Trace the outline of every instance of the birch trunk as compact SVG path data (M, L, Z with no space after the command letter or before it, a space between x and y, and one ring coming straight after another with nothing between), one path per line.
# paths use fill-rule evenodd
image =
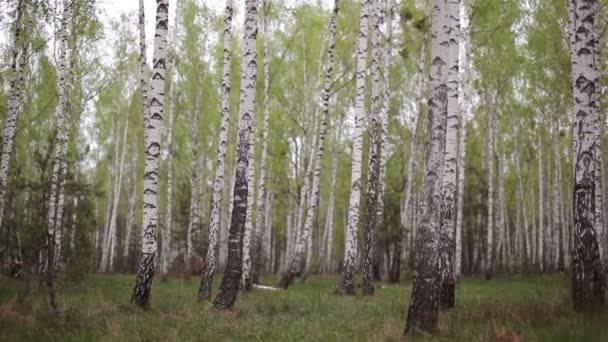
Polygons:
M443 177L444 159L444 150L449 103L448 96L449 92L450 44L450 33L445 28L451 25L448 21L450 17L458 18L458 12L454 13L455 6L449 6L447 2L438 2L433 5L431 51L430 91L429 110L429 125L422 194L420 204L420 218L418 224L416 238L416 254L413 287L405 330L407 334L411 329L429 332L437 330L439 300L438 296L440 283L439 266L439 232L441 225L440 218L442 194L441 185Z
M471 43L471 26L470 22L471 14L471 7L469 1L465 0L460 2L461 28L461 37L460 42L459 74L460 79L459 90L459 108L461 113L459 131L458 154L458 178L456 224L456 235L455 270L456 280L458 280L462 272L462 240L464 199L466 164L466 139L467 119L472 116L473 106L472 72L470 63Z
M440 306L447 308L453 308L455 301L455 287L456 283L455 266L455 251L456 245L455 238L457 179L458 155L459 107L459 71L459 56L460 4L459 0L448 0L447 4L449 16L449 30L450 30L448 51L447 102L447 114L443 174L441 187L442 195L442 202L440 208L440 232L439 251L441 279Z
M9 88L8 111L6 118L2 137L3 143L0 158L0 234L2 231L2 224L5 206L5 198L6 186L15 137L17 120L22 108L24 80L24 72L23 68L25 63L24 48L25 43L21 34L23 27L23 16L26 9L27 1L23 0L19 0L17 3L12 41L12 56Z
M427 55L428 33L424 30L422 40L422 45L418 62L418 67L414 83L418 85L414 101L417 107L412 114L412 128L409 152L409 157L407 165L407 175L404 200L401 210L401 223L403 230L396 246L396 251L393 253L394 257L392 264L394 266L401 264L395 260L397 258L401 259L404 241L407 238L409 245L409 251L413 250L413 242L415 239L415 231L416 225L414 222L415 211L413 198L415 195L415 182L416 158L418 147L418 137L422 105L424 101L423 97L426 86L427 79L424 74ZM425 0L424 7L424 15L425 21L429 16L429 0ZM398 281L400 269L401 268L392 270L393 277Z
M390 79L390 68L392 53L392 44L394 9L395 5L393 0L384 0L384 5L382 12L384 22L386 30L386 40L383 52L383 104L381 108L379 119L380 123L379 152L380 156L379 173L378 179L379 189L377 207L377 225L382 228L385 203L386 175L386 169L389 153L389 142L388 138L389 122L389 115L391 98Z
M246 0L246 7L244 29L242 70L241 83L241 103L238 138L237 159L237 167L235 175L234 198L231 222L229 232L227 268L222 279L218 295L214 301L214 307L222 309L231 309L237 297L242 273L242 254L243 234L247 213L248 195L249 191L247 174L249 163L250 147L253 137L253 124L255 120L255 95L257 72L257 53L256 49L257 27L257 0Z
M264 10L263 29L264 38L263 43L264 93L263 105L264 109L262 140L262 145L258 191L256 223L254 244L252 282L258 284L261 270L268 255L264 253L266 251L263 247L263 242L266 235L266 206L267 194L266 185L267 171L266 169L268 150L269 118L270 114L270 88L270 52L268 44L270 37L268 30L268 14L271 4L270 0L262 0L262 6Z
M163 124L164 106L164 93L167 51L168 15L169 4L167 0L157 0L154 53L153 60L152 85L151 83L152 94L150 105L150 112L146 129L148 136L146 140L144 176L142 241L141 250L142 255L136 281L131 298L131 303L140 306L148 306L151 292L151 287L156 265L156 256L157 250L156 231L158 223L158 196L159 164L161 148L161 133Z
M139 35L140 53L139 57L140 67L140 88L143 112L144 134L144 147L148 147L148 131L150 110L148 68L147 62L145 20L145 15L144 0L139 0L139 20L138 24L139 28Z
M569 266L567 266L568 261L564 252L565 248L564 240L563 238L565 234L565 226L563 210L563 204L561 168L561 160L559 136L559 124L557 118L555 118L554 126L553 139L555 166L554 203L554 223L557 252L556 255L556 266L558 270L562 271Z
M68 114L66 111L67 106L66 63L68 32L67 28L69 13L69 5L67 0L62 1L62 9L63 13L60 20L60 32L57 34L60 42L60 53L58 61L58 82L57 87L58 105L56 109L57 126L54 150L53 167L51 177L51 186L48 199L46 250L44 257L45 282L49 292L50 303L52 308L55 313L58 309L54 289L55 268L57 260L56 254L57 250L55 233L61 228L57 226L56 216L58 211L57 204L62 180L64 176L61 172L64 169L61 167L65 156L63 146L67 136L67 132L66 123Z
M169 69L172 74L171 77L172 79L169 92L169 120L165 145L164 157L167 170L166 179L166 203L165 224L161 232L162 241L161 262L160 269L162 282L167 280L171 258L171 248L173 196L173 164L172 160L173 154L173 135L175 118L176 114L175 109L175 95L176 79L175 75L177 70L173 55L169 61ZM191 240L191 231L189 226L187 233L188 247L187 254L191 253L192 249ZM190 258L189 258L186 265L190 265ZM197 200L196 196L190 200ZM194 183L194 189L198 185ZM194 122L191 127L195 127ZM194 116L198 115L195 112Z
M498 152L497 176L498 180L498 212L497 233L497 242L495 252L494 268L496 268L498 258L500 257L500 269L504 271L506 264L506 243L505 234L507 222L505 215L505 187L504 182L505 174L504 153L501 146L500 150Z
M495 242L494 233L495 229L494 222L494 193L495 191L494 186L495 159L496 114L491 108L490 119L488 150L488 199L487 240L486 249L485 274L486 279L491 279L495 273L494 246L494 240Z
M312 166L314 161L314 169L311 192L308 201L308 206L305 224L301 234L298 238L294 254L285 273L282 277L279 285L286 290L292 282L295 275L301 267L306 247L309 251L307 264L310 265L312 254L311 233L316 214L319 195L321 174L324 151L324 144L327 132L329 107L329 101L331 93L332 77L334 65L334 51L336 43L336 27L337 17L339 10L339 0L334 0L334 5L330 19L329 30L330 36L327 51L327 60L325 68L325 83L320 98L322 115L319 130L318 140L315 145L316 149L315 154L311 153L312 158L309 162L309 166Z
M112 213L110 224L110 241L108 255L108 263L107 270L111 272L113 269L113 265L117 241L117 226L118 206L120 202L120 197L122 185L122 181L124 166L124 162L127 148L128 126L128 118L125 118L125 127L123 133L123 141L118 169L117 183L115 189Z
M253 120L251 132L251 140L247 173L248 194L247 199L247 208L243 238L242 253L243 262L241 284L241 288L245 290L250 290L252 286L251 269L252 265L251 260L251 244L255 239L255 233L253 230L253 223L255 183L255 122Z
M365 197L365 213L363 259L363 274L362 295L374 295L374 288L373 284L374 276L375 244L376 242L377 208L379 163L378 156L379 134L380 86L380 59L381 55L380 46L380 34L379 30L381 21L380 12L378 1L372 1L371 10L372 10L371 59L371 107L369 119L369 146L367 180L367 185Z
M604 306L605 275L602 268L601 223L597 216L598 194L594 194L598 188L597 179L600 151L596 146L600 129L599 111L600 107L599 99L596 94L596 86L600 84L596 55L599 51L595 27L598 16L597 1L593 0L577 2L572 0L571 6L573 22L572 29L574 36L571 47L572 67L572 85L574 102L573 117L575 180L573 196L574 210L574 238L572 292L575 311L582 311Z
M373 5L372 0L361 0L360 30L357 42L356 83L356 94L354 110L353 144L352 151L351 190L349 202L348 216L345 234L345 250L342 273L336 293L348 295L353 295L355 291L355 271L357 259L357 235L359 215L361 184L361 168L363 137L363 128L365 117L366 76L368 47L368 31L370 7Z
M538 226L537 249L538 256L537 257L538 265L540 272L544 272L544 262L545 258L544 253L544 241L545 237L544 228L545 218L544 205L545 207L544 190L543 186L544 184L544 167L543 158L542 139L541 134L538 134L538 148L537 146L538 154L538 158L539 166L538 164L539 176L539 219Z
M333 257L334 214L335 202L335 194L336 188L339 157L338 153L334 152L332 171L331 184L331 190L327 209L325 229L326 233L326 243L324 255L325 257L324 264L324 268L327 273L332 273L333 271L332 265Z
M515 165L518 171L518 196L521 208L520 214L523 220L523 234L526 254L526 260L529 264L531 257L529 226L525 201L526 196L525 195L523 183L523 170L520 159L520 145L518 140L514 150L514 157ZM520 122L514 123L515 135L518 138L520 130ZM533 200L532 203L533 206Z
M133 173L132 177L130 177L128 183L131 183L131 189L128 196L128 211L125 226L126 231L123 246L123 266L126 271L128 262L132 237L132 227L134 223L136 202L137 178L137 167L136 162L132 163Z

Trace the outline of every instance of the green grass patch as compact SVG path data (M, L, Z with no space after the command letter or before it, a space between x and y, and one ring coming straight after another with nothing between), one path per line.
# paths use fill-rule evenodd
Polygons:
M25 282L6 278L0 278L0 338L7 341L31 341L35 340L56 341L395 341L403 339L402 334L411 288L409 281L396 286L379 282L375 297L342 297L332 294L338 278L331 276L310 277L305 284L299 280L287 291L254 290L240 294L235 309L227 313L214 310L210 303L197 303L196 298L198 279L171 279L165 283L155 281L151 308L142 310L128 304L134 279L133 275L92 275L79 284L63 284L58 287L58 294L64 313L59 317L50 316L43 289L35 287L24 304L18 304L15 297ZM502 336L513 335L524 341L608 341L608 311L585 315L573 313L569 295L569 280L564 275L498 278L488 281L478 278L463 279L458 288L456 307L451 311L441 313L439 333L433 336L417 336L414 340L443 341L492 341ZM274 284L278 280L275 275L264 279L265 284Z

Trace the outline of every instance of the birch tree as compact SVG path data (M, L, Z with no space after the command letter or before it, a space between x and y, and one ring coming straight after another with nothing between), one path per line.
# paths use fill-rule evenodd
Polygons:
M371 56L371 107L369 125L369 146L367 180L367 185L365 197L365 211L366 209L363 254L363 272L362 295L374 295L373 276L373 266L374 264L377 222L378 218L377 211L377 206L379 167L379 127L380 96L380 60L381 56L380 43L380 25L381 18L380 14L379 1L372 1L372 11Z
M234 197L231 221L229 231L227 268L224 273L218 294L214 301L214 307L221 309L231 309L237 297L242 274L242 252L243 234L246 217L248 196L248 179L247 174L249 162L250 145L252 144L253 130L253 124L255 120L255 94L257 74L257 53L256 49L257 29L257 0L246 0L246 6L244 28L242 69L237 154L237 166L235 174Z
M5 198L6 186L15 138L17 121L22 108L24 81L24 72L23 67L26 56L24 56L24 43L23 30L24 32L23 18L26 11L27 0L18 0L15 12L15 20L12 34L11 49L11 70L9 88L8 110L2 135L3 139L2 149L0 159L0 232L2 232L2 224L5 207Z
M495 202L494 200L495 196L495 171L496 167L495 160L495 153L496 147L495 143L496 137L496 115L495 110L490 109L489 127L488 134L488 186L487 204L488 208L487 227L486 237L487 239L486 248L485 271L485 275L486 279L491 279L494 275L495 271L494 266L495 262L494 257L494 245L495 239L494 235L495 231L495 220L494 216Z
M53 311L57 312L58 308L55 295L54 288L55 267L57 260L56 231L62 228L57 225L56 217L57 213L57 202L60 190L61 179L65 176L61 174L62 169L61 165L65 157L63 147L64 141L67 137L66 128L66 124L68 113L66 113L66 104L68 100L66 92L66 73L68 29L69 9L68 0L62 1L62 15L60 19L60 29L58 33L59 44L58 75L57 89L58 103L55 113L56 117L56 134L53 158L53 165L51 177L51 185L49 193L47 210L47 232L46 232L44 268L45 274L44 281L48 289L50 302Z
M226 151L228 143L228 134L230 114L231 69L232 47L231 48L232 40L231 36L233 11L232 0L226 0L224 19L223 42L223 63L221 93L221 104L220 113L221 119L217 153L217 158L214 183L209 231L209 241L206 258L206 267L202 277L198 292L198 296L199 300L208 300L211 295L211 290L217 262L218 252L218 234L220 230L221 216L221 204L224 182Z
M447 109L447 123L442 185L442 199L440 219L440 252L441 292L440 299L442 307L453 308L455 300L455 285L456 281L454 260L455 254L456 195L457 177L458 151L459 109L459 87L458 80L459 60L460 0L449 0L447 3L449 16L448 17L448 29L450 33L448 50Z
M253 223L255 183L255 122L253 120L251 132L251 140L248 159L247 178L247 182L248 190L246 216L243 236L242 253L243 264L242 269L241 288L245 290L250 290L252 286L251 271L251 243L255 238L255 233L253 230Z
M268 142L270 111L270 88L270 52L268 44L270 37L268 31L268 18L270 6L270 0L262 0L262 6L264 10L263 29L264 40L263 41L263 49L264 53L263 58L264 80L264 95L263 104L264 110L262 140L262 147L260 165L260 172L258 186L257 213L256 217L255 240L253 257L254 261L253 278L252 276L253 283L258 283L261 270L266 258L265 251L262 247L264 238L266 234L266 217L267 195L266 182L267 174Z
M167 0L157 0L154 50L153 59L152 81L151 85L152 95L150 103L150 113L146 127L147 135L145 150L144 185L143 198L143 227L140 264L131 298L131 303L140 306L148 306L151 292L152 282L156 266L156 255L157 251L156 230L158 223L158 196L159 164L161 148L161 135L164 111L164 93L166 66L167 50L168 16L169 4Z
M596 86L600 84L597 62L599 52L597 32L595 26L598 16L597 1L578 1L570 0L571 28L574 37L571 41L573 107L574 163L574 190L573 194L574 218L573 233L574 237L572 290L574 309L580 311L604 305L605 295L605 275L602 268L602 249L601 236L602 228L595 212L597 203L595 192L597 188L596 176L598 161L597 137L600 131L600 104L596 95Z
M305 250L309 241L317 207L319 195L322 164L324 152L324 144L327 132L330 94L331 96L332 77L334 65L334 53L336 42L336 25L339 8L339 0L334 0L334 4L330 20L329 29L329 41L327 51L327 59L325 67L325 83L320 97L321 107L321 119L314 157L314 170L312 182L312 187L308 202L308 209L304 226L301 236L298 237L295 253L289 262L289 265L280 282L280 286L286 289L289 287L295 275L300 268L302 263ZM308 162L313 164L313 158Z
M345 246L343 266L337 290L337 293L345 295L353 295L355 291L355 286L354 282L357 257L357 231L359 219L360 194L361 190L361 168L363 137L363 127L365 115L366 72L367 66L368 42L368 32L370 8L372 5L372 0L361 0L360 28L357 40L356 69L356 93L354 109L354 116L351 179L351 190L349 202L348 216L345 233Z
M448 18L459 16L453 12L456 6L449 6L446 0L433 4L431 46L430 96L429 103L429 128L423 180L422 197L420 203L420 218L417 229L416 238L416 254L413 285L411 298L405 330L407 334L412 328L424 331L433 331L437 329L438 317L440 276L437 271L439 266L439 258L438 254L441 204L442 197L441 186L444 164L443 159L449 102L448 98L449 88L448 84L450 63L450 33L445 28L449 26Z
M415 233L414 214L414 193L416 162L416 153L418 149L418 135L419 125L422 107L424 91L426 87L425 66L427 55L428 34L425 29L422 36L422 42L414 84L418 85L413 103L417 106L413 112L411 126L412 130L409 151L409 158L407 164L407 174L405 190L405 196L401 210L401 223L403 227L400 238L396 244L396 248L393 254L392 270L391 271L393 281L398 281L401 265L400 263L405 237L409 236L408 241L414 240ZM429 0L426 0L424 4L424 17L426 22L429 16Z

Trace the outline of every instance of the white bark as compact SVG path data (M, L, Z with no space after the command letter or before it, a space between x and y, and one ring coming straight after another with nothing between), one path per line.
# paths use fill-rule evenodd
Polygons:
M416 254L413 286L406 324L406 333L412 328L427 332L436 330L437 326L439 301L438 290L441 278L438 271L439 263L439 233L441 226L440 218L442 201L441 185L443 177L446 127L450 101L448 97L451 77L449 69L454 66L450 62L450 48L452 38L449 29L451 25L450 21L458 17L457 6L453 6L446 1L433 3L431 52L430 88L428 136L423 181L422 194L420 199L419 216L416 238Z
M243 52L241 79L240 111L237 154L237 167L235 175L234 198L232 216L229 232L227 265L218 294L214 302L214 307L222 309L230 309L235 304L239 289L239 285L242 279L243 251L243 233L247 216L249 198L253 198L249 195L250 184L249 169L250 157L254 141L253 128L255 121L256 87L257 77L257 51L256 47L257 35L257 0L246 0L246 10L244 27Z
M255 233L253 229L254 200L255 198L254 194L256 189L255 184L255 121L253 121L251 131L251 137L252 141L250 145L249 154L249 162L247 172L247 184L248 188L247 199L247 204L245 225L243 237L242 254L243 263L241 284L242 288L249 290L252 284L251 273L251 269L252 265L251 260L251 244L255 237Z
M137 167L136 162L132 163L133 175L127 179L131 185L131 189L128 196L128 211L125 226L126 231L124 239L123 248L123 262L126 264L129 256L131 244L132 231L132 227L134 223L135 207L136 202L137 178Z
M441 305L450 308L454 306L455 288L456 277L455 272L455 252L456 244L455 240L457 173L458 162L459 100L459 62L460 8L458 0L449 0L447 5L449 13L453 13L457 15L449 15L448 23L450 32L448 49L447 102L447 114L443 173L441 189L442 193L442 202L440 218L440 266L442 287L441 294Z
M359 212L361 192L361 168L363 137L363 128L366 115L365 105L366 83L367 56L368 52L368 32L370 8L372 4L370 0L361 0L360 30L357 41L356 74L356 93L354 111L354 124L352 136L353 141L352 154L351 187L347 223L345 231L345 240L344 263L338 291L344 294L354 294L354 275L356 267L357 255L357 234L359 218Z
M308 270L312 261L312 229L316 214L320 188L321 172L325 146L324 146L327 130L328 123L329 103L331 92L332 79L334 64L334 52L336 41L336 25L339 8L339 0L334 0L334 5L329 26L329 40L327 52L327 61L325 67L325 82L320 96L321 110L321 118L318 135L318 139L314 147L311 151L311 158L309 161L309 169L314 168L311 192L308 199L308 205L306 219L302 232L297 241L293 257L290 262L289 268L283 278L282 285L285 288L289 286L295 274L301 266L303 256L306 248L308 250L306 263ZM308 179L307 173L305 184Z
M379 143L381 143L380 132L381 127L380 108L380 61L381 57L380 42L380 27L381 21L380 10L378 1L372 1L372 6L371 59L371 104L368 127L369 145L367 176L367 184L365 196L365 208L366 212L364 226L363 265L363 274L362 291L363 295L371 295L374 293L373 279L373 271L375 255L376 233L378 216L377 213L377 206L379 166Z
M491 109L489 124L488 155L487 154L488 162L488 202L487 237L485 269L486 278L492 277L494 273L494 243L495 239L494 234L495 229L494 210L495 203L494 202L494 196L495 188L494 190L495 154L496 126L496 115L495 110Z
M162 278L166 278L168 273L171 260L172 226L173 192L173 133L176 114L175 109L175 89L177 85L177 79L176 75L177 71L176 65L174 62L174 55L169 60L169 68L172 79L169 92L169 121L166 134L165 149L163 158L167 169L166 180L166 205L165 224L161 232L162 242L161 261L160 270ZM191 251L191 232L190 225L187 234L188 243L187 256ZM192 127L196 126L193 121ZM192 186L197 187L196 183ZM188 257L188 266L190 261ZM194 200L197 200L195 196Z
M545 204L544 193L544 187L543 189L544 181L543 158L542 139L540 131L538 135L537 148L538 154L539 186L539 219L538 228L537 247L537 251L538 255L537 258L539 269L542 272L544 269L544 259L545 261L544 252L544 246L545 234L544 230L545 218L544 208Z
M158 216L159 166L161 147L161 135L163 123L164 107L164 95L167 49L168 17L168 0L157 0L156 22L151 89L150 113L146 129L148 135L145 151L144 184L143 197L143 212L142 243L141 248L142 256L136 282L132 295L131 302L140 306L148 306L152 282L156 265L157 242L156 237L156 231L158 224Z
M25 50L23 39L21 35L23 28L23 18L27 1L23 0L19 0L17 4L16 13L16 17L13 30L11 51L12 55L9 90L8 108L8 112L6 116L4 128L2 136L2 149L0 157L0 232L2 232L2 225L5 206L5 197L6 185L13 149L16 131L17 120L22 108L24 81L24 72L25 58L24 54Z
M57 125L54 149L53 166L51 177L51 186L48 200L47 231L48 235L47 246L46 268L49 272L56 267L57 255L56 232L62 228L57 226L58 204L61 184L65 175L61 172L65 170L62 165L65 158L64 149L64 144L67 139L67 122L68 118L67 107L67 89L66 80L67 44L68 34L67 27L68 23L69 7L67 0L64 0L62 4L63 14L61 18L60 30L58 36L60 43L60 52L58 62L58 82L57 87L58 105L56 109L56 115Z
M382 225L385 201L384 197L386 186L385 177L386 179L386 169L389 153L389 143L388 139L389 121L389 115L391 98L390 79L390 67L392 55L392 40L393 30L394 8L395 7L394 0L384 0L383 14L386 31L386 40L383 55L383 101L379 117L379 126L380 130L379 143L379 152L380 156L378 182L379 186L379 190L377 198L377 221L378 227Z
M265 250L262 246L262 241L266 235L266 203L267 195L266 184L268 145L269 124L270 110L270 52L268 44L270 37L268 33L268 13L270 6L270 0L263 0L264 15L263 24L263 33L264 37L263 44L263 48L264 52L263 57L264 79L264 94L263 105L264 109L262 139L262 147L260 165L260 172L258 186L257 214L256 218L255 239L255 244L254 257L256 261L255 272L260 272L265 259L269 256L265 254Z
M339 159L339 154L334 151L333 157L333 161L331 183L331 190L328 202L328 205L326 217L325 231L326 237L324 240L326 241L324 256L325 256L324 265L324 270L328 273L333 272L333 246L334 224L335 193L336 188L338 167Z
M416 161L416 154L418 143L419 118L421 114L422 103L425 101L423 97L426 84L426 80L424 68L426 62L428 38L428 32L423 32L421 51L419 56L417 72L415 76L415 82L418 86L414 100L416 105L418 106L412 114L412 128L408 162L407 167L407 175L404 200L401 210L401 223L406 232L405 236L409 236L409 241L412 245L415 238L415 231L416 225L413 221L415 214L415 210L413 204L415 177ZM428 18L429 4L429 0L425 0L425 13L424 18Z

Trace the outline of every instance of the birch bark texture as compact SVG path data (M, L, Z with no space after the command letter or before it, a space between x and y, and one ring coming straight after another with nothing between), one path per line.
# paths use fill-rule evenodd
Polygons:
M8 113L6 118L2 136L3 144L0 159L0 234L2 231L2 224L5 207L5 198L6 186L15 138L17 121L21 110L23 98L24 77L24 73L22 60L25 61L24 50L24 39L21 34L24 30L23 23L23 17L25 13L27 1L23 0L19 0L17 3L12 39L12 48L11 75L9 87Z
M448 110L450 45L449 18L453 16L457 17L459 13L452 13L454 7L449 5L447 0L440 0L433 3L431 42L430 94L429 103L429 124L422 193L419 207L420 217L418 223L416 235L416 250L414 276L411 299L405 329L405 334L414 329L429 332L436 331L438 322L439 292L440 279L439 270L439 256L438 252L439 242L440 218L442 198L441 187L443 175L446 127Z
M57 220L59 198L61 191L61 184L65 175L61 172L65 169L62 167L65 157L64 143L67 138L67 122L68 118L67 107L67 96L66 73L68 29L69 6L68 1L62 1L62 15L60 21L60 30L58 34L60 45L59 49L57 90L58 104L55 112L57 125L53 159L53 165L51 177L51 185L49 193L48 202L47 222L46 263L45 267L47 274L47 285L52 288L52 283L54 276L54 270L58 256L58 250L57 237L60 233L61 225Z
M230 309L235 303L238 293L242 272L242 253L243 235L247 209L248 185L247 171L248 171L250 147L252 140L253 125L255 117L255 93L257 77L257 53L256 49L257 31L257 0L246 0L246 6L244 28L242 69L240 101L240 114L238 130L237 161L235 176L234 195L232 217L229 230L227 267L224 273L218 294L214 301L214 307L221 309Z
M572 66L572 85L574 102L573 106L574 162L573 220L574 224L573 229L574 241L572 275L572 290L574 309L580 311L603 306L605 299L605 276L602 269L601 256L601 229L596 218L596 170L598 163L597 137L600 131L599 98L596 97L596 87L599 83L599 73L596 65L598 50L595 26L598 19L598 9L596 0L580 1L570 0L573 36L571 48Z
M410 241L414 239L416 226L414 223L414 193L416 161L416 153L418 149L418 134L421 111L424 91L426 86L425 67L427 57L428 31L423 32L422 44L418 62L418 68L415 78L415 82L418 86L414 100L417 107L413 113L412 120L412 128L408 162L407 163L407 175L404 201L401 210L401 223L403 227L402 235L399 242L396 244L397 249L394 254L393 267L400 266L400 262L395 262L396 259L401 257L406 236L409 236L408 240ZM429 16L429 0L425 0L424 14L425 21ZM395 274L396 279L397 269L394 269L391 273Z
M361 189L361 169L363 137L363 128L365 117L365 105L366 85L368 42L369 15L372 4L372 0L361 0L360 31L357 40L356 85L356 93L354 111L353 143L352 152L351 189L345 235L345 245L343 267L337 290L337 294L348 295L353 295L355 292L355 271L357 259L357 234L359 219L359 213Z
M263 242L267 228L266 221L267 192L266 185L267 172L268 144L270 110L270 52L268 43L270 36L268 33L268 19L271 2L268 0L262 0L262 6L264 10L263 29L263 50L264 90L263 106L264 110L262 138L262 147L260 165L260 172L258 186L257 211L254 244L252 282L258 284L260 273L267 257L263 248Z
M374 290L373 279L374 281L373 269L374 265L377 221L378 217L377 212L379 165L379 147L380 139L379 135L380 95L380 60L381 56L380 43L380 28L381 18L380 14L379 1L373 1L371 7L372 12L371 55L371 106L368 131L369 139L368 167L367 172L367 185L365 197L365 216L364 235L363 258L363 272L362 295L374 295Z
M247 180L248 188L246 216L244 229L242 251L242 259L243 264L242 271L241 288L245 290L250 290L252 286L251 269L252 265L251 260L251 244L255 237L255 233L253 229L254 197L255 189L255 121L253 121L251 131L251 141L249 150L247 174Z
M286 290L292 282L295 275L301 267L305 251L309 241L316 213L319 196L322 165L325 147L324 144L327 133L328 119L334 61L334 53L336 42L336 33L337 19L340 4L338 0L334 0L334 4L330 20L329 29L329 41L327 51L327 59L325 67L325 82L320 96L321 108L321 119L318 138L316 145L316 150L314 156L314 168L311 193L308 199L308 206L306 218L302 232L297 241L294 254L289 263L289 265L280 282L280 286ZM313 159L311 159L308 164L312 166Z
M455 268L455 246L456 200L458 156L459 106L459 79L459 51L460 29L460 0L447 0L449 40L448 52L447 107L446 135L442 184L441 188L442 194L442 200L440 218L441 225L439 250L440 256L441 288L440 303L443 308L453 308L455 301L455 287L456 283Z
M157 0L155 35L151 89L150 113L145 131L147 131L147 140L144 152L145 156L143 202L143 217L141 253L140 264L131 298L131 303L143 307L148 306L151 292L153 278L155 274L157 246L156 233L158 221L159 166L161 147L161 133L163 124L164 106L164 93L166 66L167 48L169 0Z
M221 205L224 183L226 151L228 143L228 133L230 116L231 70L232 48L232 28L233 4L232 0L226 0L224 19L223 44L223 62L221 92L220 127L214 185L212 199L212 204L209 231L209 240L206 258L206 267L199 287L198 294L199 300L206 300L210 299L213 280L217 266L218 250L218 242L221 220Z

